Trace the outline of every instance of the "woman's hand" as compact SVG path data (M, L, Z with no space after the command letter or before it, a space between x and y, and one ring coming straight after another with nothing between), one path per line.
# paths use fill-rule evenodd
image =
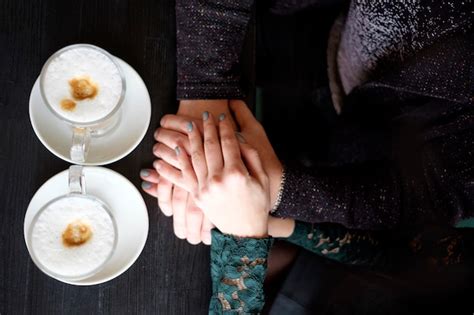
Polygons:
M203 116L203 131L204 143L195 123L189 121L188 135L191 154L191 160L180 145L175 148L181 171L181 180L178 179L179 185L186 190L191 192L197 204L209 219L221 232L242 237L264 237L268 235L268 212L270 208L269 187L268 178L263 168L258 152L247 144L240 144L236 136L230 119L224 114L219 116L219 125L217 129L212 114L205 112Z
M233 113L240 131L239 134L243 137L245 141L257 150L262 161L264 169L269 178L270 192L270 199L272 208L275 204L280 188L282 173L282 165L275 152L267 136L263 127L255 117L245 103L240 100L231 100L229 104L231 112Z

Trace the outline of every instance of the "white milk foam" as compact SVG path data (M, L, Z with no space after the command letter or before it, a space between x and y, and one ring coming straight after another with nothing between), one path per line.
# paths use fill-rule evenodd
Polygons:
M76 196L60 199L50 205L42 212L33 228L31 238L31 243L33 251L39 262L49 270L59 275L69 277L77 277L87 274L100 266L108 257L113 248L115 237L113 222L104 208L98 203L93 200ZM68 247L63 244L62 235L69 223L79 220L88 224L91 228L92 232L92 236L88 241L81 245Z
M63 117L74 122L85 123L95 121L106 116L112 111L119 101L122 91L122 82L120 73L116 66L107 56L96 50L84 47L79 47L63 52L51 61L45 72L43 84L45 95L49 103L58 114ZM93 99L75 100L76 104L75 110L69 111L62 109L60 105L63 99L71 99L71 91L69 83L71 79L84 77L90 78L98 87L98 93Z

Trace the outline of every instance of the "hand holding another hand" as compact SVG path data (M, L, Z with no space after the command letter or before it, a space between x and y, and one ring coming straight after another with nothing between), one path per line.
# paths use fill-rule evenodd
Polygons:
M183 188L191 192L196 203L210 220L221 232L242 237L265 237L268 233L268 211L270 206L268 177L265 172L257 151L249 145L244 143L239 143L231 122L224 113L219 116L218 129L211 114L206 111L203 115L203 138L194 122L189 122L188 131L189 143L191 151L191 160L179 146L176 147L176 152L182 172L181 180L178 184Z
M178 145L186 154L191 154L190 142L187 137L189 122L193 122L193 130L203 132L203 121L201 117L197 118L199 108L212 108L215 113L217 109L225 113L226 121L230 120L232 128L236 128L229 112L229 107L236 120L240 131L237 137L247 143L246 145L241 144L239 148L252 146L258 151L263 167L269 178L270 202L270 207L274 204L279 190L282 173L282 166L275 153L261 125L255 118L244 102L235 100L229 101L224 100L182 101L178 115L165 115L161 121L161 127L155 132L155 137L158 142L154 147L154 154L163 160L155 161L154 166L159 171L149 170L150 175L142 178L152 183L152 187L144 190L158 198L160 207L165 215L174 215L175 234L180 238L187 238L190 243L195 244L201 241L210 245L210 230L213 226L185 190L177 184L182 175L178 157L173 149ZM276 236L283 236L280 232L282 224L272 218L269 229ZM284 226L289 226L287 221ZM203 111L199 111L200 117ZM242 156L246 153L242 152ZM286 230L283 234L287 234Z
M169 216L173 216L173 227L175 235L181 239L185 239L192 244L198 244L202 241L205 244L210 245L211 241L211 237L210 230L214 227L195 204L193 199L189 196L188 192L184 190L159 174L156 170L163 164L168 167L178 168L176 156L173 149L179 144L183 145L186 150L190 149L186 133L186 123L191 120L195 121L202 131L202 112L207 111L215 113L229 113L228 100L181 100L177 115L166 115L161 120L162 127L155 131L155 139L158 141L153 148L153 153L163 162L155 161L153 169L144 169L139 173L143 181L142 186L145 192L158 199L159 207L164 215Z

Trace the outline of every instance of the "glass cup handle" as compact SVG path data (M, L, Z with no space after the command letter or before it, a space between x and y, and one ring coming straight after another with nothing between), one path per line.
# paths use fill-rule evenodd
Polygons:
M75 127L73 130L72 145L70 151L70 157L73 162L78 163L84 163L86 159L89 147L90 141L91 136L89 128L81 128Z
M69 169L69 187L70 193L86 194L85 183L85 178L83 172L83 167L78 165L71 165Z

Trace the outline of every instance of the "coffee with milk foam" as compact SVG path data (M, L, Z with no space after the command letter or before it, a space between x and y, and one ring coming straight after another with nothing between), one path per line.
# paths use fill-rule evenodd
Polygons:
M58 199L41 212L31 232L31 246L35 256L41 265L50 271L60 276L73 278L88 274L100 267L109 257L114 246L116 236L113 221L101 204L95 200L79 196L70 196L70 197Z
M79 123L85 123L97 121L105 117L112 112L119 101L122 93L123 84L120 72L116 65L104 54L97 50L86 47L77 47L63 52L56 56L46 67L42 82L44 95L50 105L55 112L62 117L71 121Z

